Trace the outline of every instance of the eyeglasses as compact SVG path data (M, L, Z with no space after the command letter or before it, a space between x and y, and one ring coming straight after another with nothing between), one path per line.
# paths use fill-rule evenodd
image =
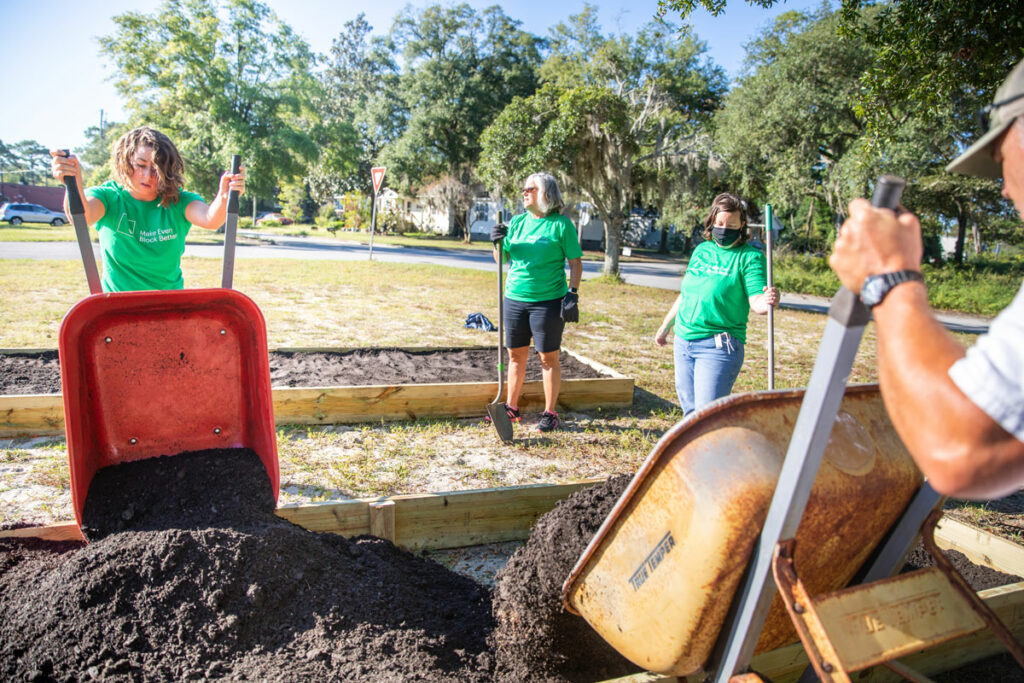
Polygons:
M527 187L523 188L523 194L529 194L537 191L537 187Z
M1001 101L993 103L984 107L977 112L977 121L980 132L983 135L988 132L990 124L990 113L994 110L1024 97L1024 91Z

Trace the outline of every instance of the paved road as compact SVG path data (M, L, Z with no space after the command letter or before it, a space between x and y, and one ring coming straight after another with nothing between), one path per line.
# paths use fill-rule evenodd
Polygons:
M236 259L265 258L289 258L309 260L368 260L370 246L361 243L323 239L273 236L273 243L241 244L236 245ZM426 263L453 267L492 270L495 266L489 251L422 247L409 247L375 244L372 259L389 262ZM658 262L621 260L619 273L627 283L676 291L680 284L682 265L675 261ZM0 242L0 258L37 259L80 259L77 244L73 242ZM951 313L939 313L938 317L948 328L956 331L979 334L988 330L989 318ZM827 298L783 293L781 307L827 314L829 303ZM223 247L219 245L186 244L185 255L219 259L223 257ZM584 261L584 280L601 274L602 262ZM93 244L99 261L99 247Z

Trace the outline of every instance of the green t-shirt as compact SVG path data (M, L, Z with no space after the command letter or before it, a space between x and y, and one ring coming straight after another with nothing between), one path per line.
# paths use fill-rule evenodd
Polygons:
M582 252L575 227L569 219L556 211L542 218L537 218L527 211L511 219L506 237L503 241L503 258L511 259L505 286L505 296L512 300L530 302L545 301L564 297L567 292L565 269L566 260L581 258Z
M681 299L674 327L674 334L687 340L703 339L725 331L745 344L750 307L748 297L762 293L766 282L765 254L747 243L731 249L722 248L712 241L706 241L698 245L691 257L681 284Z
M194 200L202 200L201 195L181 190L178 202L165 208L160 205L160 199L144 202L134 198L127 190L112 179L99 186L87 188L85 194L100 200L106 209L104 215L94 226L99 234L103 264L102 289L107 292L182 289L184 285L180 264L186 237L191 226L185 217L185 207Z

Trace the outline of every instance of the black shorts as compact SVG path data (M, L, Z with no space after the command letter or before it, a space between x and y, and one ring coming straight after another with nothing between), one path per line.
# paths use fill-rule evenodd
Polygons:
M505 343L507 348L516 348L528 346L532 336L536 350L543 353L559 350L565 323L561 317L561 298L537 302L526 302L509 299L505 297L504 304Z

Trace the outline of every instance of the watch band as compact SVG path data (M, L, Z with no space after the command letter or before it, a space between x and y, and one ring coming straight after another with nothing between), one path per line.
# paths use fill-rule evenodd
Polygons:
M923 282L924 278L920 271L905 269L896 271L872 275L868 277L862 290L862 301L869 307L877 306L893 288L902 283L914 281Z

